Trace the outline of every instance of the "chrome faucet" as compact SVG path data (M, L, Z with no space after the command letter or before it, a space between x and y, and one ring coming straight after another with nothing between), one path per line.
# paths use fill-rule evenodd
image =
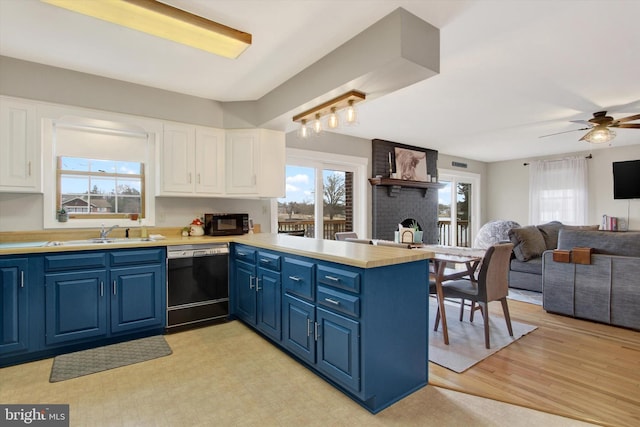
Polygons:
M105 228L104 224L101 224L100 239L106 239L109 233L114 229L119 227L119 225L114 225L109 228L110 229L105 230Z

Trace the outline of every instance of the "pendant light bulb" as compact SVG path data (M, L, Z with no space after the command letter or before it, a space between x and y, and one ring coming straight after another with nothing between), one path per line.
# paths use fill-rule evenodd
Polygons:
M313 130L316 135L320 134L321 130L322 132L322 127L320 119L320 114L318 113L316 113L314 122L313 123Z
M336 112L336 107L332 107L330 111L331 111L331 113L328 118L328 126L330 129L334 129L338 128L339 124L339 120L338 116Z
M307 121L303 119L301 122L301 126L299 130L299 137L303 139L307 139L309 136L310 131L309 128L306 123L307 123Z
M349 105L346 110L346 119L347 123L351 125L356 123L357 117L356 111L354 105L353 106L354 101L350 99L348 103Z

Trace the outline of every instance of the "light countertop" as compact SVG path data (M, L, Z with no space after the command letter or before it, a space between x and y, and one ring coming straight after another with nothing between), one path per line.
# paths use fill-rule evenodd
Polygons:
M151 241L137 241L133 243L121 241L105 244L47 246L47 241L16 242L12 243L5 240L0 247L0 255L12 255L63 252L86 250L98 250L199 244L221 242L235 242L272 250L363 268L371 268L417 261L427 259L433 256L432 252L424 250L402 249L331 240L322 240L279 234L259 233L240 236L218 237L203 236L195 237L168 236L164 239Z

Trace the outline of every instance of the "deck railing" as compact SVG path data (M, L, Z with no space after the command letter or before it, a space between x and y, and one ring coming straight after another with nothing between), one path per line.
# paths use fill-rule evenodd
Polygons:
M456 241L454 245L451 238L451 220L438 220L438 228L439 244L443 245L452 246L471 247L471 242L469 222L465 220L458 220L456 230Z
M314 220L284 220L282 221L278 221L278 232L285 233L299 231L304 231L304 237L314 237L315 233ZM332 219L334 220L325 219L323 222L323 239L327 239L334 240L336 232L350 231L345 228L346 221L343 219Z

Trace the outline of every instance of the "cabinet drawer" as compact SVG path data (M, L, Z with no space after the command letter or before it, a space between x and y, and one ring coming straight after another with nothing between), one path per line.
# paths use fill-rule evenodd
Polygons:
M107 259L105 252L84 252L78 253L76 252L71 254L57 255L48 255L44 257L44 267L47 272L53 271L72 270L77 270L95 268L105 268Z
M356 296L348 294L322 286L318 286L317 296L318 304L330 309L353 316L358 317L360 316L360 298Z
M242 245L235 245L234 250L234 255L236 259L244 261L255 265L256 255L256 250L250 247Z
M139 250L133 250L113 251L109 253L111 265L114 266L131 265L135 265L153 263L163 263L165 259L164 249L141 249Z
M317 284L325 284L331 286L336 287L355 292L360 292L360 274L357 272L320 265L319 264L317 271Z
M265 268L276 271L280 271L281 267L281 256L261 251L257 252L257 260L260 267Z
M311 300L313 299L313 291L314 287L313 280L313 263L298 260L285 257L283 264L283 286L285 291Z

